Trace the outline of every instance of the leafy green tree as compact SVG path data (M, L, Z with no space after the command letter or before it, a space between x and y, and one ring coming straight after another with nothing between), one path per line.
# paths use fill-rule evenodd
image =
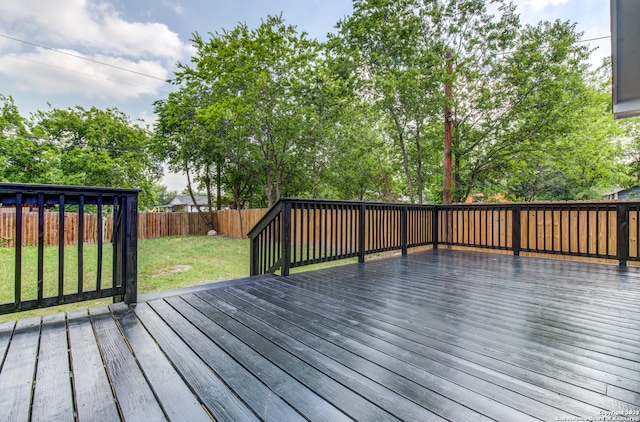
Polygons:
M154 188L156 201L156 205L168 205L171 201L178 193L178 192L174 190L170 190L167 186L155 183Z
M181 87L177 91L170 93L166 100L155 101L155 111L158 116L152 148L154 155L158 160L165 161L171 170L184 173L187 177L187 185L186 189L202 218L211 229L215 229L213 214L213 189L217 192L217 208L221 208L221 173L223 169L224 157L216 131L210 131L199 116L199 110L203 107L205 94L200 86L186 85ZM195 197L199 189L205 190L208 200L208 206L206 210L202 209Z
M12 97L0 96L0 181L19 183L50 183L51 179L55 177L56 170L56 148L32 138L29 131L29 123L20 113Z
M294 26L285 25L281 17L269 16L257 29L251 29L245 24L240 24L230 31L212 34L208 42L196 34L193 40L197 53L192 59L194 66L181 65L175 79L184 91L194 92L198 86L203 90L202 102L198 103L197 118L217 145L222 145L226 162L248 174L262 189L269 205L281 197L287 188L305 185L298 180L309 166L309 160L318 156L317 149L321 145L322 127L314 97L323 86L318 81L316 71L320 52L318 43L297 32ZM295 194L299 188L293 188L290 193Z
M582 80L585 85L582 89L574 90L572 99L579 107L567 108L563 116L565 131L556 133L543 144L544 149L535 149L530 152L528 160L509 161L502 172L509 176L506 190L501 186L500 191L509 193L513 199L530 201L543 199L548 200L598 199L600 194L617 186L627 187L632 183L627 171L625 151L622 141L624 131L613 118L612 111L608 65L603 68L588 72ZM606 67L606 75L602 73Z
M584 96L587 49L579 44L574 24L566 22L544 22L534 26L521 26L514 4L499 0L487 4L484 0L423 1L419 0L378 0L358 3L353 15L338 23L338 33L330 38L332 56L341 63L356 90L367 98L383 117L379 125L401 157L409 199L420 202L440 197L442 190L442 152L445 105L452 108L454 201L462 201L474 190L501 181L510 162L529 160L543 152L555 151L551 146L573 129L566 116L578 114L583 105L573 99ZM449 82L453 89L452 99L447 98L444 87ZM447 61L452 61L452 74L447 71Z
M142 208L154 206L156 201L154 183L160 176L160 166L153 160L149 149L150 133L144 128L131 121L125 114L116 109L101 110L94 107L88 109L78 107L66 109L54 109L36 112L30 134L40 144L55 148L55 157L47 164L56 169L56 173L50 175L48 182L75 185L138 188L142 190L139 203Z

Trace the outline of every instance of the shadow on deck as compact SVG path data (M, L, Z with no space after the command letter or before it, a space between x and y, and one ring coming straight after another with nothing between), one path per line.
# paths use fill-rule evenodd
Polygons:
M0 324L0 420L120 420L201 420L238 421L261 420L421 420L481 421L572 420L612 416L628 422L640 420L640 269L480 253L440 250L360 264L349 265L280 277L268 275L152 297L130 309L124 304Z

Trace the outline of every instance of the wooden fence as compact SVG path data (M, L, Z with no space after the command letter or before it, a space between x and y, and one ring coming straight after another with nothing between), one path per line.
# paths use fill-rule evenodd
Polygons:
M198 213L138 213L138 239L158 238L171 236L204 235L210 230ZM234 238L246 238L249 231L258 220L266 213L266 209L251 209L249 210L223 210L214 212L214 224L220 234ZM113 227L112 216L107 214L100 223L96 214L84 214L83 243L88 244L96 244L98 236L98 226L103 229L103 238L107 243L111 238ZM10 210L3 210L0 214L0 247L13 247L16 227L16 214ZM38 245L38 213L24 210L23 214L22 237L24 245ZM45 212L44 233L44 245L58 245L59 216L57 212ZM64 242L68 245L77 244L79 236L78 229L78 221L79 217L77 213L65 213L64 232Z

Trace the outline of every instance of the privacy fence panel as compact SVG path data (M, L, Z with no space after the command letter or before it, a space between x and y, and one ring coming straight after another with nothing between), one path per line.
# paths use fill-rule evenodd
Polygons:
M206 235L210 229L199 213L163 213L152 213L138 213L138 239L161 238L171 236L190 236ZM264 215L268 209L251 209L247 210L223 210L214 212L214 225L220 234L234 238L246 238L249 231ZM111 237L113 229L113 220L112 215L106 215L100 218L94 213L85 212L83 216L83 234L82 238L84 244L94 244L98 242L98 227L101 228L103 242L107 242ZM0 247L15 247L16 214L15 208L6 208L0 208ZM38 227L39 223L38 212L25 208L22 212L22 246L34 246L38 244ZM59 212L44 211L44 245L49 246L59 246L58 234L60 227ZM79 214L75 212L65 212L63 225L64 245L78 245L79 231Z

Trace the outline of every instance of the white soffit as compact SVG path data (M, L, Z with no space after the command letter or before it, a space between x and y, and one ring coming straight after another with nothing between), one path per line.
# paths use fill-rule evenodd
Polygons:
M636 116L640 116L640 0L611 0L612 61L613 79L613 112L616 119Z

